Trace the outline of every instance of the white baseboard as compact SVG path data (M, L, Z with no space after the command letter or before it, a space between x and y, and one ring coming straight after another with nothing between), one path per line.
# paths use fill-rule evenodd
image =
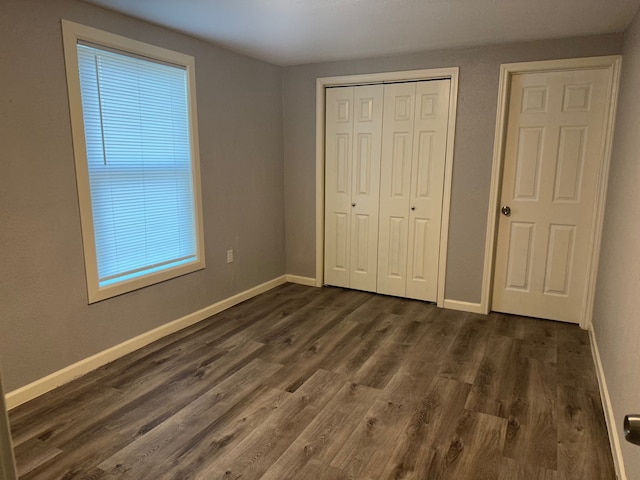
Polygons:
M485 314L484 307L480 303L476 303L461 301L445 299L443 307L446 309L461 311L480 314Z
M309 286L316 286L316 279L314 278L287 274L286 276L286 280L287 282L299 284Z
M287 275L283 275L274 279L242 292L142 334L75 363L31 383L6 394L5 398L8 410L14 408L49 391L108 363L164 337L194 324L242 302L287 282Z
M618 480L627 480L621 448L614 414L602 364L593 326L588 327L591 344L591 348L596 370L601 396L602 403L611 446L615 469Z

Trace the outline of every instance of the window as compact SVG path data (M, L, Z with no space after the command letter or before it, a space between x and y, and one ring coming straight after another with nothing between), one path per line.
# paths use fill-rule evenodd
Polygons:
M192 57L114 35L63 20L65 55L86 267L89 302L94 302L204 268L203 240L195 107L194 62Z

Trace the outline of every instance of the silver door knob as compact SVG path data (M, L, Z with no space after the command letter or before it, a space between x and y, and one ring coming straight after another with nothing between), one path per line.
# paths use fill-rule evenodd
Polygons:
M509 206L502 206L501 211L502 214L508 217L511 213L511 210Z
M624 421L624 427L625 439L631 443L636 445L640 445L640 415L636 414L630 414L625 416Z
M411 208L412 211L415 211L416 209L415 205L414 207L413 205Z
M354 207L356 206L356 203L351 203L351 206Z

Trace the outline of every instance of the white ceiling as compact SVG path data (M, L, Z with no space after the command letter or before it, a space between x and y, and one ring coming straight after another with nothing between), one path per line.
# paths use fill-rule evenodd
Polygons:
M350 59L447 48L474 46L516 41L618 32L626 29L639 5L640 0L84 0L208 40L232 50L279 65L291 65L331 60Z

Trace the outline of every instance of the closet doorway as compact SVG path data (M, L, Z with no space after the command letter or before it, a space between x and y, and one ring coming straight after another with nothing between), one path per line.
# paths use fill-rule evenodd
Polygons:
M443 306L455 122L458 68L343 77L319 78L317 84L317 212L316 285L326 284L430 301Z

